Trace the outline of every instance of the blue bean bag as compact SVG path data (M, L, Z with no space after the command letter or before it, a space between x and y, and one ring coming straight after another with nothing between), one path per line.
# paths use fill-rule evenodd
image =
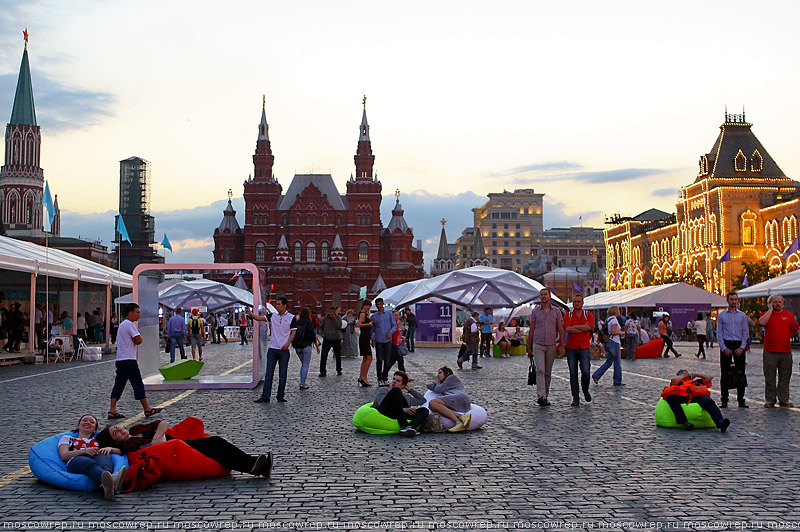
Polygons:
M99 485L86 475L67 472L67 463L61 460L58 450L58 443L61 437L68 434L77 437L77 432L65 432L45 439L35 444L29 452L29 465L34 475L41 480L51 485L67 489L90 492L99 489ZM114 466L114 473L122 467L128 465L128 459L122 455L112 454L111 456Z
M688 421L692 423L697 428L712 428L717 427L709 414L698 403L690 403L681 405ZM655 411L655 419L658 426L669 428L685 428L682 424L678 425L675 419L675 416L666 400L661 398L657 404Z
M372 408L372 401L360 407L353 416L352 422L360 431L372 434L398 434L400 430L399 422L395 419L389 418L381 414L376 408Z

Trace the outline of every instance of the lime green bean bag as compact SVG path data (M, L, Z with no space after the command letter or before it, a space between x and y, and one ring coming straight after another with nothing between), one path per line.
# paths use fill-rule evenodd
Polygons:
M692 423L697 428L714 428L716 426L710 415L696 403L690 403L681 405L688 421ZM684 428L684 426L676 423L675 417L668 403L662 397L657 404L655 411L655 419L658 426L669 428Z
M362 406L355 412L352 422L360 431L372 434L397 434L401 431L397 420L389 418L381 414L376 408L372 408L372 401Z
M181 380L190 379L197 375L203 367L204 363L193 359L184 359L168 364L159 368L159 370L165 380Z

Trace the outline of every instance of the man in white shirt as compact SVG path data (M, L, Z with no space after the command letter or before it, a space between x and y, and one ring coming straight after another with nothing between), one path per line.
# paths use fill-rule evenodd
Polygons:
M120 324L117 335L116 374L114 386L111 393L111 400L107 419L119 419L127 417L116 410L117 402L121 396L127 382L130 381L134 391L134 397L141 402L146 418L161 412L162 408L151 408L146 398L145 391L137 360L137 346L142 343L142 339L135 324L138 320L141 312L139 306L134 303L130 303L123 310L126 319Z
M276 364L279 364L279 383L277 393L277 402L288 402L285 398L285 389L290 355L289 349L297 330L296 317L287 312L288 301L285 297L281 297L275 303L278 314L271 313L266 316L261 316L249 310L245 313L257 322L270 321L271 335L267 353L267 364L262 395L253 402L259 403L270 402L273 378Z

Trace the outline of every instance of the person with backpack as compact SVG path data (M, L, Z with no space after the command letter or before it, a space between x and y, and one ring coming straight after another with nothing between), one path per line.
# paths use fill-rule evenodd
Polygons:
M590 349L591 341L590 336L594 326L594 316L583 309L583 294L574 294L573 299L573 309L564 317L564 329L567 334L565 349L570 376L570 383L573 400L571 406L580 406L578 379L578 369L580 365L581 385L586 402L591 402L591 396L589 391L590 373Z
M639 344L641 329L641 325L637 318L636 314L632 312L625 324L625 344L626 358L630 360L635 360L637 347Z
M315 332L315 328L311 319L311 313L309 308L305 307L302 310L297 321L297 331L292 342L292 344L301 363L299 390L306 390L310 387L306 384L307 376L309 371L312 352L312 345L316 346L317 353L320 354L320 346Z
M613 365L614 370L613 377L613 382L614 386L625 386L622 382L622 370L620 356L621 336L625 334L619 324L620 311L618 305L612 305L607 311L608 318L603 326L600 330L600 339L604 344L606 360L592 375L592 379L595 384L599 384L599 380L608 369Z
M327 377L327 365L328 355L332 347L334 353L337 375L342 376L341 349L342 337L341 335L342 321L338 314L338 307L334 305L329 308L328 314L323 319L320 326L320 332L323 338L320 363L320 368L319 377Z
M199 310L196 307L192 310L192 314L187 325L192 353L193 360L196 360L196 347L199 351L199 360L203 362L203 355L204 329L205 323L203 319L199 314Z

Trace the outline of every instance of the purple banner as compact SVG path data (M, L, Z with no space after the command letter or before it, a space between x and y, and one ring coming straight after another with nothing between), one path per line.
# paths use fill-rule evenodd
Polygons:
M686 303L684 304L666 304L656 305L657 309L661 310L661 308L670 315L670 319L673 328L681 329L685 328L689 320L695 321L697 317L698 312L702 312L706 317L710 312L712 307L708 304L692 304Z
M417 327L415 336L415 340L422 341L452 341L453 336L452 325L452 304L448 303L426 303L415 303L415 311L417 322ZM445 334L442 329L448 329Z

